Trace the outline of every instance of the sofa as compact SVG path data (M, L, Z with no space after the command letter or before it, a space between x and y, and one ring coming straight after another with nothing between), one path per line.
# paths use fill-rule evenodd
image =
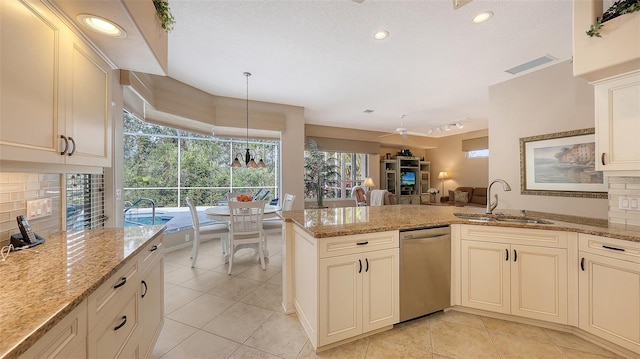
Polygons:
M450 205L465 206L486 207L487 201L487 187L459 187L454 190L448 190L448 196L442 196L440 200L441 203L446 203Z

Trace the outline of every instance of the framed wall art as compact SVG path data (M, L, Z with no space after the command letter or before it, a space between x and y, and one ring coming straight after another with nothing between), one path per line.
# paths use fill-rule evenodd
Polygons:
M520 161L521 193L527 195L538 195L595 198L607 198L607 188L602 171L595 171L596 156L595 151L595 128L584 129L536 136L520 138Z

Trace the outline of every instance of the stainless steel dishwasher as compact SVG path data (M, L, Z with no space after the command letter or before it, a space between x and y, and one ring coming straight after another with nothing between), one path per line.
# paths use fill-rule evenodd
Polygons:
M451 249L450 226L442 226L400 231L400 322L405 321L438 311L450 306Z

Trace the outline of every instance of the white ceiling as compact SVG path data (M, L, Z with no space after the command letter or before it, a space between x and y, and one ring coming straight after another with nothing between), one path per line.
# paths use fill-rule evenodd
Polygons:
M176 23L169 37L169 76L215 95L244 98L246 94L244 71L252 72L249 82L249 99L305 107L305 123L389 132L400 126L400 116L404 114L403 124L410 132L425 133L433 126L464 120L464 131L488 128L488 86L516 77L503 71L543 55L549 55L557 59L549 65L570 59L572 54L572 0L543 1L539 0L474 1L455 11L451 0L411 1L386 1L366 0L362 3L346 0L320 1L247 1L171 0L170 4ZM491 10L495 15L486 23L474 24L471 20L478 12ZM373 40L373 33L384 28L391 34L385 41ZM371 114L363 114L364 109L376 110Z

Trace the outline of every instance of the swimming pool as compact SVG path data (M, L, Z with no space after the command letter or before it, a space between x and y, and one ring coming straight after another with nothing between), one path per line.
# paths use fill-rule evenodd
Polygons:
M156 214L155 219L155 223L153 223L153 217L150 215L137 215L133 216L129 215L126 215L124 221L124 227L140 226L165 224L170 221L174 217L163 214Z

